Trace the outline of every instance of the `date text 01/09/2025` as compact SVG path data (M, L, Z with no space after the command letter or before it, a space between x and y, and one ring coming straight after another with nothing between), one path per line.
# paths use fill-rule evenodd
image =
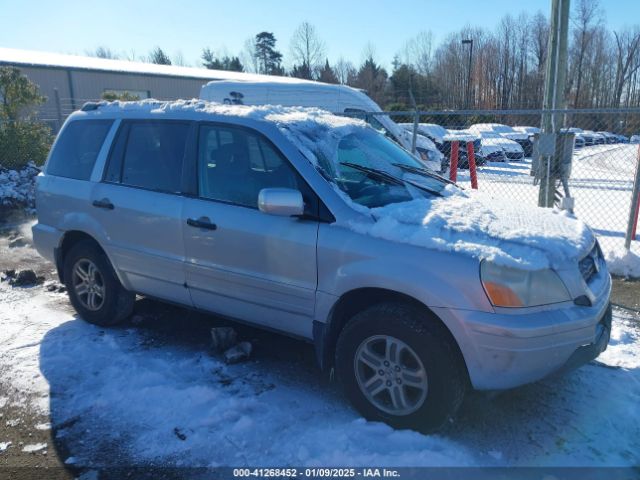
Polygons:
M351 478L355 477L378 478L399 478L400 474L397 470L382 468L320 468L316 467L303 469L293 468L239 468L233 469L233 477L238 478L246 477L253 478L336 478Z

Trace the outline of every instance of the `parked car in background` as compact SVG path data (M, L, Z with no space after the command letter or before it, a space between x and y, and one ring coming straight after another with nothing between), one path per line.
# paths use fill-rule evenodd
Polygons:
M530 134L520 131L516 131L511 127L506 125L495 123L481 123L479 124L475 124L467 129L470 132L482 135L483 132L491 132L496 133L506 139L517 142L522 148L523 152L529 152L529 156L532 154L533 144Z
M595 145L595 132L588 130L580 130L580 135L584 138L585 142L585 146L590 146Z
M468 389L491 390L513 388L586 363L606 349L611 331L611 279L593 231L578 221L545 209L471 195L425 169L420 161L370 126L316 109L232 106L197 101L161 102L90 103L68 117L37 180L37 222L32 228L35 248L55 265L79 318L104 328L121 323L131 315L137 293L291 335L313 344L322 370L334 374L349 399L365 418L399 427L429 431L444 425L460 406Z
M607 144L607 140L606 136L600 133L596 132L589 132L593 134L594 141L594 145L602 145Z
M574 148L575 148L579 149L584 147L585 145L585 141L583 137L579 135L575 135L574 138Z
M523 148L525 152L525 156L530 157L533 155L533 144L535 139L535 135L540 133L541 131L540 127L526 126L514 126L513 128L515 131L524 133L528 135L530 143L524 146Z
M625 144L629 143L629 137L626 136L621 134L616 134L616 136L619 144L620 143Z
M562 132L564 131L574 133L576 137L576 146L578 146L578 139L581 139L581 143L583 147L587 147L593 145L593 132L589 132L576 127L571 127L567 128L563 128L559 130Z
M361 90L344 85L337 85L292 78L279 80L275 76L273 81L212 81L201 87L200 98L209 101L227 104L297 106L320 108L333 113L350 115L365 120L378 130L383 132L406 149L412 150L412 135L386 115L366 115L366 112L382 112L381 108ZM431 140L419 135L416 142L416 152L427 167L437 172L442 170L443 155Z
M610 144L614 144L618 143L618 139L616 135L612 133L604 131L595 132L605 137L605 143Z
M466 142L471 138L473 145L477 165L481 165L485 163L481 150L480 136L468 133L464 134L460 137L460 131L454 130L448 130L440 125L427 123L420 123L418 126L418 133L431 140L444 156L443 165L448 166L450 162L452 141L459 141L459 160L458 167L463 169L468 168L468 164ZM401 123L399 125L412 134L414 126L414 123Z
M640 143L640 135L632 135L629 140L629 143L637 144Z
M489 161L523 160L525 157L523 148L518 142L508 139L497 133L485 131L480 133L483 155ZM502 150L502 156L494 152L498 149Z

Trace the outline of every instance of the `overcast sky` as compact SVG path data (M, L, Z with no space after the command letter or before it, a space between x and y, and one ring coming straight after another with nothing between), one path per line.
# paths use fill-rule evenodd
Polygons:
M0 46L65 53L82 54L103 44L118 53L134 51L136 56L145 55L157 44L173 57L180 52L187 63L196 66L203 47L208 46L215 50L225 49L231 54L238 54L242 49L246 39L263 30L274 32L280 49L288 61L290 37L295 28L305 20L315 25L327 48L327 56L331 62L343 56L358 64L368 43L373 45L378 60L388 67L393 57L407 40L422 30L431 30L436 43L450 32L469 24L481 25L490 29L496 26L502 16L509 13L517 16L521 11L549 13L551 0L397 0L391 1L365 0L319 0L315 2L300 0L231 0L227 1L199 0L168 1L164 0L113 0L97 2L74 0L64 1L0 0ZM617 29L633 22L640 23L640 0L600 0L605 18L610 28Z

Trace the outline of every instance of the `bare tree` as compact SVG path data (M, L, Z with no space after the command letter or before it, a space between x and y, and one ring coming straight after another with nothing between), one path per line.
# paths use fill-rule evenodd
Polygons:
M401 57L402 62L413 67L416 72L423 75L427 75L430 71L432 59L432 33L429 31L422 31L414 37L407 41L404 46Z
M296 29L291 39L290 46L291 55L295 65L300 69L303 77L309 79L314 78L317 72L322 66L323 59L325 58L325 46L318 36L315 27L310 23L305 21Z
M334 71L340 84L350 84L355 77L357 71L353 63L340 57L336 63L335 62Z
M246 71L250 72L257 73L259 69L259 65L258 58L256 51L255 37L249 37L244 44L244 48L240 55L242 64L245 66Z
M118 59L119 55L114 52L109 48L105 46L98 46L95 50L91 51L86 51L86 54L89 56L106 59Z
M188 64L184 58L184 56L180 50L178 50L173 56L171 61L173 65L182 66L188 66Z
M573 23L574 27L573 33L574 37L573 48L574 66L573 71L573 75L570 75L569 88L571 87L571 83L574 77L576 84L574 98L574 107L580 107L582 82L583 78L583 67L585 56L592 43L594 27L601 21L601 12L599 6L598 0L580 0L574 13Z
M640 67L640 63L637 56L640 55L640 28L636 26L633 30L628 28L620 32L614 32L616 47L616 62L615 85L612 102L614 106L620 106L623 91L625 83L629 80Z

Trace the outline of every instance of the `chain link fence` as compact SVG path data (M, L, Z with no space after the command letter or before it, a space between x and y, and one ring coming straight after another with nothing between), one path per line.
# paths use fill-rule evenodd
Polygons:
M603 241L624 239L634 219L633 207L639 201L633 197L640 159L640 109L593 109L556 111L530 110L504 111L447 111L361 112L349 115L363 118L375 127L384 128L388 135L397 136L393 131L394 123L404 137L401 141L407 149L415 149L424 159L423 148L435 148L442 158L441 174L451 177L452 144L459 142L456 182L466 188L472 188L466 144L472 141L477 167L477 189L497 198L524 205L539 205L541 200L540 183L534 170L540 131L539 127L545 114L554 114L559 129L569 140L567 163L552 175L556 205L571 208L571 203L561 200L567 196L573 199L573 213L590 226Z
M472 177L469 167L468 142L472 144L477 168L477 189L495 197L522 204L540 205L540 185L533 173L533 166L539 129L544 115L553 113L558 129L573 136L569 167L564 170L566 182L562 183L560 172L555 172L554 187L558 206L567 194L573 199L573 213L594 229L602 239L623 239L630 227L635 179L639 163L640 123L640 109L592 109L555 111L533 110L441 111L393 111L389 112L350 110L343 114L364 119L410 150L414 150L425 160L430 167L441 171L443 175L450 176L453 145L459 143L456 182L466 188L472 188ZM96 99L56 98L54 105L38 113L38 120L49 125L54 133L58 130L68 115L88 101Z

